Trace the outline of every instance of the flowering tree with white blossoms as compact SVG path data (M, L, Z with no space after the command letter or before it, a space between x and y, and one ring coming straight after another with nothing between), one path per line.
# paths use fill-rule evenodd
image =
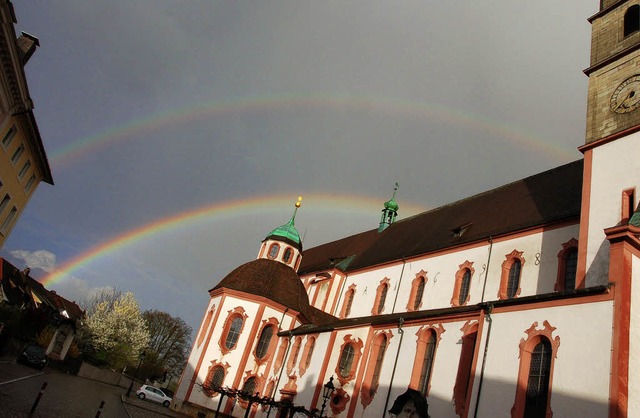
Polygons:
M115 369L119 369L129 364L135 364L140 353L146 348L150 338L146 323L141 314L137 300L130 291L121 295L117 299L109 301L105 300L98 302L88 314L85 326L91 345L98 357Z

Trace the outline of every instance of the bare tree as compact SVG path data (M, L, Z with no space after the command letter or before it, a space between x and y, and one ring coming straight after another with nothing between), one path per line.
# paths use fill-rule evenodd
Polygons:
M190 346L191 335L192 329L184 320L178 317L174 317L165 312L156 310L149 310L142 313L150 335L149 343L146 352L144 363L145 372L150 376L159 377L166 374L167 375L179 376L185 364Z

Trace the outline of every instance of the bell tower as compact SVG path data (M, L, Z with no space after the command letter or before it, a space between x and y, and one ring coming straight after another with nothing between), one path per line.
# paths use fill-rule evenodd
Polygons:
M615 135L625 135L640 129L640 0L600 0L600 11L588 19L592 26L591 53L590 66L584 71L589 78L586 140L587 144Z

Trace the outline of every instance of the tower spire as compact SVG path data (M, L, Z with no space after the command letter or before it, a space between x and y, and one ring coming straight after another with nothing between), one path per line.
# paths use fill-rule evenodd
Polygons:
M397 192L399 186L396 181L392 198L388 201L384 203L384 209L382 210L382 214L378 230L378 232L381 232L391 225L396 219L399 206L395 200Z

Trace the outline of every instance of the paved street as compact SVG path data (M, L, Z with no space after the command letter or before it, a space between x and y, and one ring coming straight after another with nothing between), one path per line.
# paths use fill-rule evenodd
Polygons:
M125 399L126 389L71 375L63 374L47 368L43 372L3 359L0 362L0 417L27 417L44 382L47 382L47 386L32 417L54 417L58 418L77 417L95 417L102 401L106 402L100 416L102 418L148 418L161 416L178 417L183 416L159 405L148 401L142 401L135 398Z

